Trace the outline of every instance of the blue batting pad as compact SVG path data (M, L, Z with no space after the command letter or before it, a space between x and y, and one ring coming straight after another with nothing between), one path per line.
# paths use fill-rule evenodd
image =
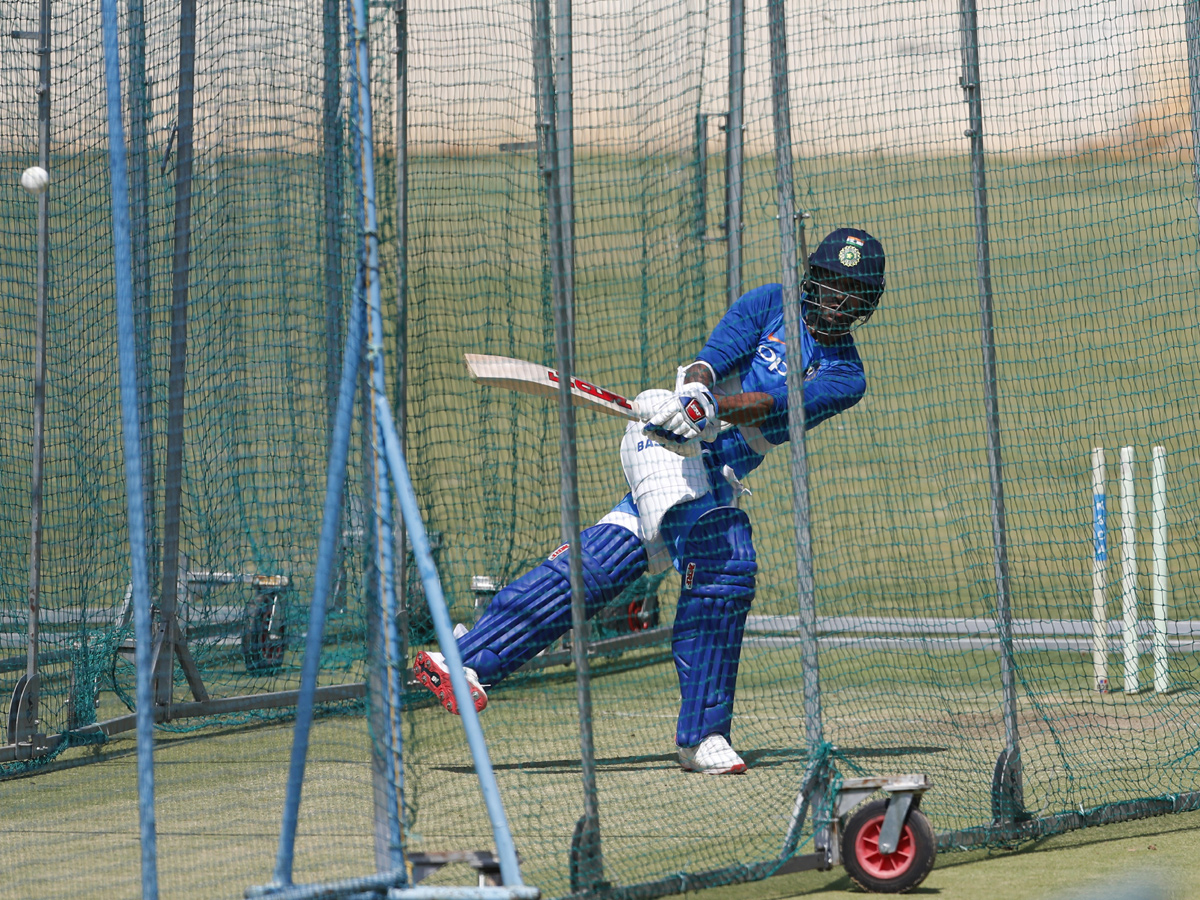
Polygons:
M750 522L745 512L731 507L718 507L700 516L685 540L681 563L681 591L673 632L673 653L680 682L681 702L676 741L679 746L695 746L710 734L720 734L729 740L741 644L747 615L754 596L757 567Z
M544 562L497 593L478 622L458 643L465 666L475 669L481 682L488 685L494 684L513 672L571 628L571 599L567 545L562 545ZM628 530L614 524L598 524L581 533L583 573L587 616L592 617L646 571L647 559L640 539Z

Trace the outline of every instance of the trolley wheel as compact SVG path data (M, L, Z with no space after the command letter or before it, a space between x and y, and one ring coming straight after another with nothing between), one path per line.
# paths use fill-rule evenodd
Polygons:
M249 607L243 628L241 648L247 672L254 674L267 675L273 674L281 668L286 645L285 628L282 618L282 600L277 594L265 594ZM278 619L272 629L272 617Z
M888 804L888 800L878 799L863 806L850 818L843 835L842 855L844 867L854 882L867 891L881 893L901 893L920 885L932 869L936 858L936 841L928 819L915 807L911 809L903 826L895 852L886 855L879 851L879 839Z

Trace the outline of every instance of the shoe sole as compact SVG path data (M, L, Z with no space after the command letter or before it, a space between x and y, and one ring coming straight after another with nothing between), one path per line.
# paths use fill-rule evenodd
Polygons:
M460 715L457 703L447 671L435 663L426 652L422 651L415 658L413 668L414 679L436 696L442 706L454 715ZM486 695L472 686L471 691L476 712L482 712L487 703Z
M681 767L684 771L701 774L709 775L742 774L746 772L747 767L744 762L725 768L709 767L711 768L697 768L681 762Z

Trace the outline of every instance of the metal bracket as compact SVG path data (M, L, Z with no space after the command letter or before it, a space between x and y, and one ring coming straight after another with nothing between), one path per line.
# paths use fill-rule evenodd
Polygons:
M901 831L914 797L914 793L910 791L901 791L895 793L890 797L883 823L881 828L878 847L881 853L888 854L895 852L899 842Z
M993 776L992 789L992 812L994 825L1001 825L1024 821L1031 818L1023 804L1023 779L1019 748L1006 748L998 756Z
M411 868L411 884L415 885L447 864L456 863L467 863L478 872L478 887L498 886L502 884L499 862L491 851L431 851L407 853L407 860Z
M605 890L611 885L603 879L603 859L600 842L598 823L585 815L580 817L575 826L571 841L568 860L570 890L572 894Z

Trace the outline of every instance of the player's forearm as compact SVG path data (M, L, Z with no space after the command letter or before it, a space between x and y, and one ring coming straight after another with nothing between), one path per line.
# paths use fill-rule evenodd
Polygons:
M724 421L737 425L756 426L766 419L774 406L774 398L768 394L759 392L751 392L734 395L715 397L719 417ZM700 383L709 388L713 387L714 379L712 370L706 365L694 363L686 371L684 383Z

